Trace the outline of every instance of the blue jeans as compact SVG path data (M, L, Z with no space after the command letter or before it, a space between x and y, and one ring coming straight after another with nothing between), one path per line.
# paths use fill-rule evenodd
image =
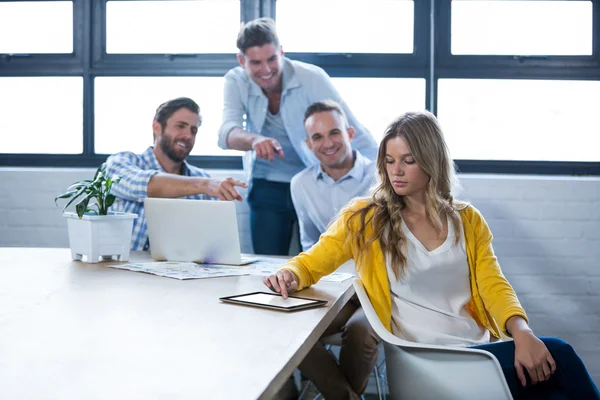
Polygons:
M250 225L254 252L258 254L273 255L288 255L294 228L297 224L297 218L291 197L290 184L283 182L276 182L263 179L253 179L251 188L247 199L250 209Z
M487 351L497 358L503 371L514 400L543 400L575 399L588 400L600 400L600 394L582 361L571 346L561 339L549 337L540 337L550 352L557 365L556 371L548 381L535 384L527 384L524 388L518 379L514 365L515 346L513 341L499 342L472 347Z

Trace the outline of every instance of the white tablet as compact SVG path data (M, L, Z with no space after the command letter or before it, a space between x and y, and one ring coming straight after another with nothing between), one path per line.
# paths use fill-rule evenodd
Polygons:
M272 309L284 311L295 311L322 306L327 304L327 301L293 296L289 296L286 300L280 294L265 292L254 292L220 298L221 301L225 302L245 305Z

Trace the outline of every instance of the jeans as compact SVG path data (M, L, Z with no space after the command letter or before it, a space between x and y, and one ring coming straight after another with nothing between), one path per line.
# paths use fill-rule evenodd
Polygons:
M547 400L571 399L592 400L600 400L600 394L582 361L571 346L561 339L549 337L540 337L550 352L556 363L556 371L548 381L541 382L533 385L528 383L524 388L518 379L514 365L515 346L513 341L498 342L472 347L490 352L498 359L513 397L516 400Z
M288 255L294 228L298 226L296 213L292 201L289 183L269 181L264 179L253 179L251 188L247 199L250 209L250 224L254 253L269 255Z

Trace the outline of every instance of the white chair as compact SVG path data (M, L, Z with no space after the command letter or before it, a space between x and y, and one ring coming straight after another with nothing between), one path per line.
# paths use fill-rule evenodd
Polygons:
M400 400L476 400L480 399L493 400L509 400L513 399L498 361L491 353L476 349L419 344L401 339L389 332L384 326L375 312L368 296L360 279L356 279L353 284L359 300L370 323L382 340L384 347L390 398Z

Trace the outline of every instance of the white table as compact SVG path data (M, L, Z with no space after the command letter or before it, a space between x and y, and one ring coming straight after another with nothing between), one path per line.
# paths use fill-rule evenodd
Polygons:
M328 300L328 307L289 313L221 303L219 297L265 289L260 276L243 276L183 281L106 267L106 263L90 264L71 261L69 249L15 248L0 248L0 398L5 399L253 399L270 399L287 379L338 312L353 294L351 279L338 283L322 282L300 293L305 296ZM131 261L151 261L148 253L132 253Z

